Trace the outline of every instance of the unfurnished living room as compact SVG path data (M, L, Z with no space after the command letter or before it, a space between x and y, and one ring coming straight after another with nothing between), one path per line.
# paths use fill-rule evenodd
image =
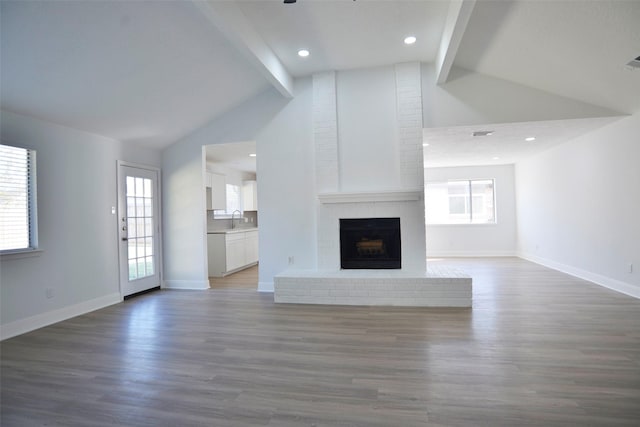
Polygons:
M0 426L320 426L638 426L640 419L640 2L633 0L262 0L88 1L0 0Z

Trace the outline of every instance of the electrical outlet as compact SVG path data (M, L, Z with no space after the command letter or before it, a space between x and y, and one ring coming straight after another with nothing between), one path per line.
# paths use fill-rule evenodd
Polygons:
M46 291L46 298L49 299L53 298L54 296L54 289L52 288L47 288Z
M116 207L112 206L111 209L111 214L114 215L116 214Z

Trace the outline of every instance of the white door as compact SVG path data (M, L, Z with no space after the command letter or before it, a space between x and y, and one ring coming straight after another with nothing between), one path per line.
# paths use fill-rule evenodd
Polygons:
M123 297L160 286L160 257L159 232L160 228L158 202L158 184L159 174L158 170L132 166L118 163L119 225L120 287Z

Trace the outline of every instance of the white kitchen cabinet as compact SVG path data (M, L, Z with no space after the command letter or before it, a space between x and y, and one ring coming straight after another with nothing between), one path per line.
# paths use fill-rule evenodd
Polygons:
M258 231L256 230L254 231L249 231L245 233L246 262L249 264L258 262Z
M234 234L227 234L225 243L226 259L226 271L231 271L243 266L246 264L245 233L236 233Z
M223 277L231 273L253 265L258 262L258 253L257 249L258 241L258 230L250 230L248 231L240 231L213 233L207 234L208 254L208 271L209 277Z
M257 190L257 182L254 180L250 180L248 181L243 181L243 210L248 211L258 211Z
M211 189L212 181L212 173L206 170L205 175L205 179L204 179L206 194L206 202L205 209L208 210L212 210L212 187Z
M226 176L224 175L214 173L210 173L211 187L211 204L209 209L218 210L226 210Z

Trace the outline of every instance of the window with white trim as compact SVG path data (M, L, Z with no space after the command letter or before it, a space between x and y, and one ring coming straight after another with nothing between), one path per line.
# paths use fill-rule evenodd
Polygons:
M7 145L0 145L0 253L8 253L32 250L37 249L37 220L36 197L36 151Z
M225 214L232 215L235 210L241 210L241 189L239 185L230 184L226 184L226 207Z
M426 220L427 224L492 224L496 223L494 179L483 179L481 180L454 180L443 182L426 182L425 187L425 200Z

